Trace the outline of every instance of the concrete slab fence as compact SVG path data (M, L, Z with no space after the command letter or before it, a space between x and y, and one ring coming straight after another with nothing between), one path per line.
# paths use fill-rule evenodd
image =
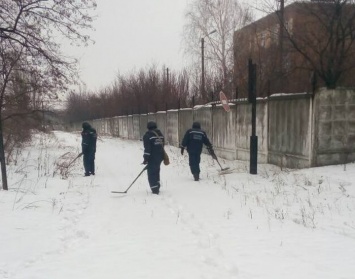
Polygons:
M355 89L339 89L333 90L321 89L314 94L305 93L295 94L277 94L264 99L257 99L257 116L256 133L258 137L258 163L268 163L291 168L303 168L350 162L355 161ZM186 130L191 127L194 121L199 121L212 142L217 156L231 160L249 160L250 156L251 114L251 105L245 100L234 100L230 112L226 112L220 105L174 110L138 115L120 116L89 121L97 130L98 134L109 135L125 139L140 140L146 131L146 125L148 121L155 121L165 137L168 144L178 147ZM72 123L66 130L81 130L81 123Z

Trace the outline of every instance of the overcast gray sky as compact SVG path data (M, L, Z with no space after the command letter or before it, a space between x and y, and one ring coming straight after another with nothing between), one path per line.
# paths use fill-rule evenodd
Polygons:
M75 49L70 48L68 51L70 55L77 57L80 61L81 80L87 85L87 90L96 90L109 85L114 81L118 72L124 74L150 66L154 63L160 66L165 65L172 70L179 70L184 66L183 55L182 36L184 21L184 13L188 4L192 0L97 0L98 7L96 11L98 18L94 23L95 31L90 33L95 44ZM245 0L248 2L257 0Z
M184 21L184 13L188 0L99 0L97 10L98 18L94 23L95 31L90 33L92 39L96 42L87 47L83 47L76 49L69 48L68 52L80 60L81 79L86 83L88 90L95 90L110 84L113 82L118 72L122 74L150 66L154 63L160 65L165 65L172 69L180 69L183 65L183 51L181 43L182 33Z

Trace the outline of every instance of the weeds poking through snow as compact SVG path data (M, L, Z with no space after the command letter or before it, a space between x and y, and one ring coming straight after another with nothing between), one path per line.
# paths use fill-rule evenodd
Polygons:
M35 201L27 204L21 208L21 210L33 208L37 208L40 206L36 204L41 203L48 203L52 204L52 201L44 200L37 200L39 201Z
M232 215L232 211L229 207L226 213L226 219L229 220L231 215Z
M346 192L346 190L344 186L346 186L346 183L342 182L339 182L339 188L346 197L350 197L349 196Z
M59 174L60 175L62 179L67 179L70 175L72 172L76 162L77 162L78 156L79 155L72 152L67 152L61 156L57 159L55 163L55 167L53 173L53 177L57 174Z
M315 223L315 213L313 209L308 212L307 212L305 207L303 205L300 209L302 220L302 224L306 227L316 228Z
M333 230L326 220L329 219L339 222L334 217L344 216L344 214L350 214L354 209L355 204L352 199L351 188L346 187L353 184L342 181L334 181L334 178L323 175L318 176L313 173L311 168L309 172L284 169L282 172L279 167L265 166L265 170L258 176L250 176L245 173L245 179L241 179L240 183L228 185L229 180L223 181L219 181L223 188L237 199L245 213L250 218L255 217L255 210L261 209L265 209L264 213L270 221L275 220L286 221L288 220L305 227L313 229L319 227ZM251 207L255 203L256 207Z
M57 200L54 198L52 198L52 213L53 213L55 208L57 204Z

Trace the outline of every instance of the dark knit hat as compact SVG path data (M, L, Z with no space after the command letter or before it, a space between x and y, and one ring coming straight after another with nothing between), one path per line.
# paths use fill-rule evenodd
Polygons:
M152 121L149 121L147 124L147 129L152 130L152 129L156 129L157 127L157 126L156 122Z
M87 129L91 128L91 125L87 122L83 122L82 124L82 128L86 130Z
M192 128L200 129L201 127L201 126L200 122L194 122L192 126Z

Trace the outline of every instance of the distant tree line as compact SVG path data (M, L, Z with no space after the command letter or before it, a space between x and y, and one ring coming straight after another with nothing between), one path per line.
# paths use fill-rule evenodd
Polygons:
M206 79L207 88L210 88L210 94L200 94L200 88L194 87L187 70L183 70L179 72L171 71L164 66L159 68L154 64L147 69L143 69L126 75L118 75L113 84L101 89L96 92L82 90L76 93L74 92L70 94L67 100L66 115L68 121L78 121L122 115L147 113L160 111L170 109L178 109L184 107L190 107L211 101L213 97L211 92L215 92L221 88L221 84L216 80L214 81L209 78Z

